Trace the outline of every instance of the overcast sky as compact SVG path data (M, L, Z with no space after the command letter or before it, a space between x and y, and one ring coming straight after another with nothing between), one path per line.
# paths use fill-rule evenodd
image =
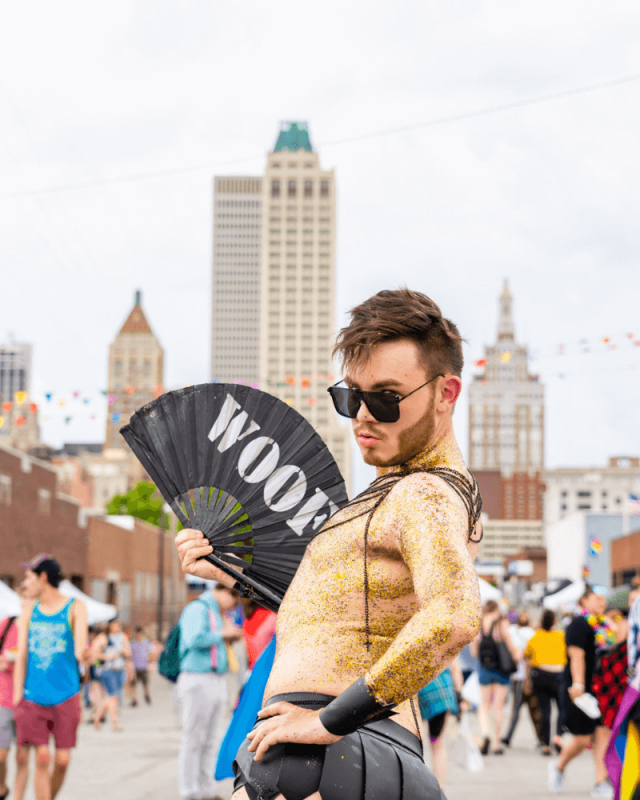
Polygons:
M162 2L3 2L0 23L0 340L30 341L34 347L34 400L53 391L41 431L50 443L103 439L108 346L131 308L135 289L142 288L144 309L165 350L168 388L208 380L213 174L261 174L282 120L306 120L324 168L335 167L338 186L338 324L348 308L376 291L404 284L431 295L467 338L465 379L471 380L472 364L495 338L498 296L507 277L513 291L517 338L538 356L530 365L546 386L546 465L603 464L611 454L640 454L640 379L639 248L640 10L637 2L383 2ZM456 415L457 434L466 453L466 393Z

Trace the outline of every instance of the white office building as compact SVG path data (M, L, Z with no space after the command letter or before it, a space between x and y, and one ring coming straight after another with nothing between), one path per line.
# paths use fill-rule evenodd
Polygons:
M258 385L260 366L260 286L262 227L262 179L256 176L214 177L213 275L212 288L211 379L220 382L241 382L248 385Z
M605 467L569 467L546 470L543 475L546 488L544 499L544 518L546 526L552 526L557 522L575 513L628 515L629 495L640 497L640 461L639 457L619 456L609 458L609 465Z
M336 183L333 170L323 170L304 123L289 122L282 125L274 150L268 154L264 177L215 177L214 263L212 341L212 380L254 384L296 408L316 429L328 445L349 488L351 473L351 427L339 423L326 388L334 381L331 351L335 340L335 316Z

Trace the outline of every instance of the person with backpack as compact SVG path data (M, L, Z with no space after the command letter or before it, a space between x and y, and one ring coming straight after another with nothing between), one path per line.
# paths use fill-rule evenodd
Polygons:
M207 590L184 608L179 623L179 674L177 678L177 689L182 709L183 733L179 757L179 790L182 800L208 800L215 795L214 773L216 761L216 734L227 703L227 685L225 675L228 670L227 642L242 638L242 628L223 621L223 614L233 609L238 601L238 592L219 583L211 590ZM176 637L172 630L174 643Z
M484 604L481 628L472 646L479 661L478 675L481 692L481 701L479 711L479 719L483 740L481 751L483 755L488 754L491 741L490 732L490 714L493 709L494 723L494 731L492 752L498 756L504 753L501 743L501 734L504 708L509 689L511 674L516 671L520 654L511 641L508 622L501 614L498 604L495 600L489 600Z

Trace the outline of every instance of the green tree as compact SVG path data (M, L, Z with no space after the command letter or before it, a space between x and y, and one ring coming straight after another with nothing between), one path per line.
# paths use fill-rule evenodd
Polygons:
M145 480L136 485L126 493L121 495L115 495L106 505L106 514L111 515L126 515L138 518L157 526L161 526L168 530L169 524L167 516L163 511L163 499L159 496L156 486L152 483Z

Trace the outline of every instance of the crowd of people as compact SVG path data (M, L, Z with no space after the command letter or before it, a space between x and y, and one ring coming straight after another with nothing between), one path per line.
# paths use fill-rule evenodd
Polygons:
M138 706L140 683L145 704L151 704L149 667L160 658L160 672L175 682L175 697L181 711L182 731L178 783L183 800L215 800L215 776L229 776L234 745L220 748L220 727L237 701L228 695L227 672L238 673L241 704L254 703L245 719L251 721L260 705L263 683L247 691L247 678L274 642L276 616L219 583L185 607L175 631L175 662L171 668L168 647L148 637L140 626L128 636L118 619L88 629L84 604L58 592L61 570L54 558L41 556L28 563L20 591L25 614L0 621L0 800L7 797L6 768L10 745L17 742L14 798L22 800L29 778L29 751L35 750L34 785L37 800L53 800L62 786L81 719L81 700L87 711L86 721L99 729L107 719L114 731L122 731L118 715L123 705ZM595 765L595 782L591 797L612 798L614 794L604 759L619 705L639 653L640 591L635 588L610 603L603 592L588 586L575 614L562 620L546 608L533 626L526 611L504 613L496 600L485 603L479 635L457 658L419 693L419 708L436 778L444 786L448 767L445 733L449 719L476 711L481 736L477 741L481 755L505 755L526 705L542 756L558 756L548 767L548 789L555 794L562 793L565 770L584 749L590 749ZM56 748L52 760L48 746L51 735ZM511 714L504 718L509 695Z
M552 610L544 609L534 629L526 612L503 614L498 603L492 599L484 605L481 629L473 643L458 658L454 664L420 693L421 716L428 721L428 731L433 751L433 770L442 786L446 776L446 753L441 740L447 713L459 716L474 705L460 701L461 696L474 695L474 681L478 684L476 703L481 737L478 742L481 755L504 755L512 740L523 706L527 705L541 756L558 756L548 764L548 790L555 795L563 793L565 770L585 748L591 751L595 768L595 783L590 796L596 798L614 798L614 789L609 776L605 757L610 746L614 724L630 676L636 673L640 627L640 590L633 588L628 592L617 592L609 603L605 591L587 585L575 614L559 619ZM505 724L504 711L510 693L512 698L510 719ZM555 723L552 736L552 708L555 704Z
M82 718L82 701L88 713L87 721L99 729L108 716L114 731L120 731L119 710L124 702L137 706L137 684L142 683L145 702L150 704L149 668L160 652L161 645L145 636L142 627L136 627L131 639L123 630L119 619L114 619L102 625L88 626L86 606L81 600L63 595L58 588L63 576L59 563L49 555L41 555L24 565L25 577L19 589L22 608L22 616L0 619L0 800L10 795L6 781L8 756L11 745L16 742L16 774L14 792L15 800L22 800L29 780L31 750L35 750L34 769L34 789L37 800L53 800L61 789L70 760L71 750L76 746L77 730ZM50 738L56 747L52 760L50 752Z

